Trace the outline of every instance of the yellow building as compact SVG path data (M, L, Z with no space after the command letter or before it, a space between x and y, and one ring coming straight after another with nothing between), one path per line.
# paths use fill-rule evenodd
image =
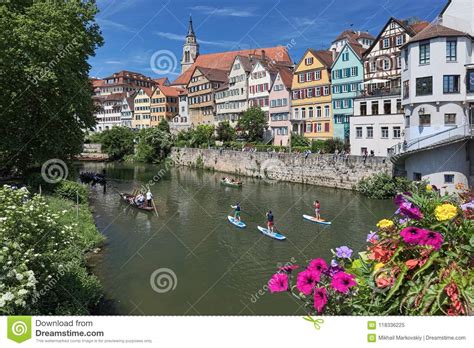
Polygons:
M143 87L137 93L134 99L134 112L132 120L132 128L140 129L147 128L151 127L151 103L152 89Z
M333 130L331 88L331 79L330 68L333 62L333 53L329 51L319 51L308 49L297 66L293 75L292 90L292 113L291 117L292 131L311 139L328 139L333 137Z
M150 126L153 127L157 126L161 120L165 119L170 122L179 112L179 94L183 89L169 86L159 85L154 89L151 99L151 117Z

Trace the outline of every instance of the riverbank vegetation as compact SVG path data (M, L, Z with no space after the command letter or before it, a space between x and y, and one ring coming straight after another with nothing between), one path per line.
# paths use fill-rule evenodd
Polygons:
M442 196L429 185L424 190L408 192L395 198L398 209L393 218L381 220L373 231L368 231L366 250L356 254L347 246L342 246L333 251L333 260L329 263L321 258L314 259L302 269L296 265L286 265L273 275L268 284L271 292L288 292L305 306L305 310L310 314L343 315L472 315L474 295L473 287L474 283L473 259L474 243L474 196L472 191L464 191L458 195Z
M394 198L398 192L405 192L422 188L425 185L411 181L403 177L392 177L391 175L384 173L379 173L360 180L355 187L356 191L372 199L387 199Z
M86 202L78 204L55 194L49 195L30 194L25 190L5 186L0 189L0 209L2 213L0 220L0 238L2 242L0 253L2 272L0 272L0 313L6 315L18 314L39 315L88 315L99 302L102 296L102 290L98 279L89 272L86 266L85 253L97 247L103 242L103 238L95 226L91 212ZM61 186L71 192L73 186L81 186L76 183L69 183ZM78 188L77 192L83 190Z

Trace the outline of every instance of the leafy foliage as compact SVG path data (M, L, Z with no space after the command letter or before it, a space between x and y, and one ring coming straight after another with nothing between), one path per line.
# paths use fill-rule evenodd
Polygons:
M223 142L230 142L235 141L236 137L236 132L234 128L232 127L228 121L224 121L219 123L216 129L216 135L217 133L216 139Z
M26 1L3 1L0 5L0 57L2 68L0 75L0 103L2 110L0 133L0 161L5 167L23 170L35 163L41 163L52 158L68 159L82 151L83 131L95 125L91 96L93 92L89 79L90 66L88 60L103 42L95 17L98 10L94 0L77 1Z
M187 131L182 131L178 133L177 138L177 145L182 147L186 146L189 147L202 148L206 148L210 146L214 143L214 126L210 125L200 125L195 128L190 129Z
M387 199L395 197L396 193L409 191L417 187L416 183L402 177L393 177L385 173L379 173L372 176L362 179L358 182L356 186L356 190L362 194L370 198L377 199Z
M77 211L73 203L59 198L44 198L36 194L30 199L28 193L23 190L14 190L4 185L0 190L0 210L3 214L0 218L0 238L2 245L0 256L2 270L0 274L0 314L81 315L89 314L90 309L96 305L102 296L101 287L96 277L88 273L84 261L84 252L98 245L103 239L95 227L90 211L87 206L81 205Z
M173 144L173 138L170 134L163 131L156 127L152 128L142 129L139 134L139 141L137 147L135 158L138 161L151 163L155 163L159 162L165 158L171 151Z
M238 122L237 128L242 134L245 139L250 142L258 142L263 140L264 131L268 126L267 119L264 112L258 107L251 107L243 113Z
M294 133L291 136L291 146L294 147L305 147L310 146L310 142L309 139L301 135Z
M159 123L157 127L160 130L166 133L170 133L170 128L169 123L164 117Z
M133 154L134 150L134 141L135 135L131 129L124 127L113 127L109 129L102 132L100 137L100 141L102 145L102 150L106 152L112 160L122 160L125 156Z

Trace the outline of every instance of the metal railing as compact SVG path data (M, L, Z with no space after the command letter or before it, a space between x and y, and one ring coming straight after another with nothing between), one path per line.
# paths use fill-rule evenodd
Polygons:
M391 147L389 151L390 156L394 156L402 154L408 152L419 150L423 148L456 139L461 139L467 137L472 137L474 134L474 124L464 124L432 134L422 137L417 138L408 142L405 141L397 144Z
M367 90L363 90L358 92L356 98L371 97L380 97L394 95L401 95L401 88L399 87L395 87L391 88L381 88L375 89L371 91Z

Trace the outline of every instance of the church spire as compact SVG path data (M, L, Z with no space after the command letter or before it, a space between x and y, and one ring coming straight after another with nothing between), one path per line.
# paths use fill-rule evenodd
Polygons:
M194 29L193 30L192 16L190 15L189 19L189 23L187 36L195 36Z

